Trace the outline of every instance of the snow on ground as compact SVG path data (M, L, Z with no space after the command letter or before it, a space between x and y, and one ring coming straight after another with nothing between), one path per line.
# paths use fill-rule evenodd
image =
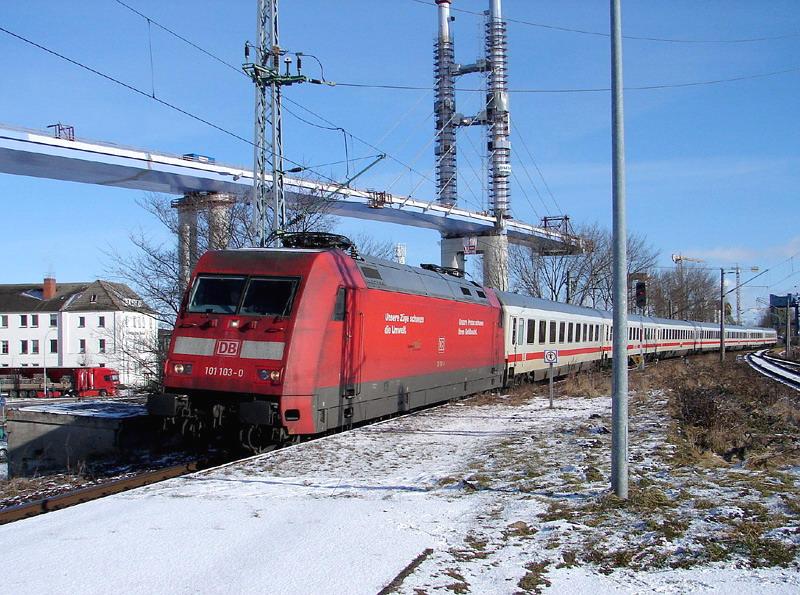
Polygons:
M146 405L122 402L112 402L105 400L97 400L95 401L84 401L68 403L48 403L21 407L20 411L45 413L91 417L97 417L117 419L147 415Z
M116 589L131 593L377 593L386 587L403 594L552 592L557 593L625 593L668 592L795 593L800 591L796 546L800 541L797 513L787 512L782 496L798 489L798 470L768 476L736 466L681 466L675 448L667 443L666 398L658 391L631 403L631 500L625 507L608 495L610 399L562 398L549 410L546 399L482 398L450 405L344 433L1 527L5 568L4 591L17 594L51 592L107 593Z

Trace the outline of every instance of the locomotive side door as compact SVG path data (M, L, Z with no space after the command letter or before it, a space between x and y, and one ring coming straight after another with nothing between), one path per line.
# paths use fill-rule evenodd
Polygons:
M343 314L344 320L342 354L341 362L340 411L339 422L341 426L352 422L354 414L354 402L361 391L361 378L363 358L363 313L360 307L359 292L358 288L346 288L342 287L339 291L343 298L337 297L337 305L339 299L343 299L344 310Z

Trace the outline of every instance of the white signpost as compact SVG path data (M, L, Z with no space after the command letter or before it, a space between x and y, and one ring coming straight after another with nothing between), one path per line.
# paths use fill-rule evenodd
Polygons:
M549 365L549 407L553 409L554 380L554 365L558 364L559 354L558 350L548 349L550 350L544 350L544 362Z

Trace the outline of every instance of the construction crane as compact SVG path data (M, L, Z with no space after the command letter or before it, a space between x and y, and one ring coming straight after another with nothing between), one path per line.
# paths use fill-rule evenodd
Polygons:
M680 265L684 262L690 262L701 263L706 262L702 259L694 258L685 256L681 254L671 254L671 258L673 262Z

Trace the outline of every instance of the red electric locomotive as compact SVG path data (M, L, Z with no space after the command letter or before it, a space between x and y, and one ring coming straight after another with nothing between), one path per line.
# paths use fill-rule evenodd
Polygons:
M238 430L242 444L257 451L303 435L311 435L497 387L502 383L503 340L500 303L492 292L436 266L419 269L387 261L357 256L346 238L324 235L332 248L239 249L207 252L198 262L176 323L165 367L165 394L150 397L149 412L179 421L187 433L197 434L209 429ZM319 242L321 236L304 234L304 241Z

